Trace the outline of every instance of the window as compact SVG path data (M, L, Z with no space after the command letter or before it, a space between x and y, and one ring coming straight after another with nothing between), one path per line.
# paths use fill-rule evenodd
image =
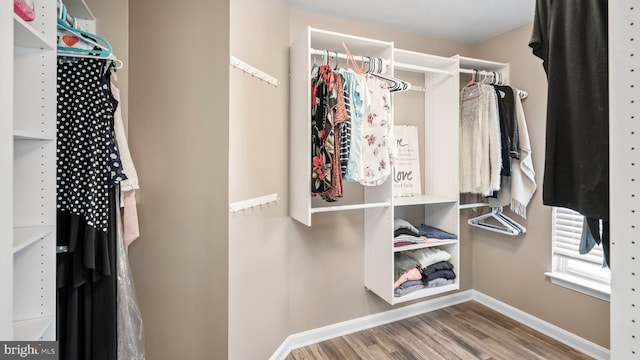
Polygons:
M547 273L553 283L608 301L610 292L610 271L607 267L603 267L604 255L601 245L597 245L587 254L579 254L579 247L582 234L583 216L572 210L561 208L554 208L552 212L553 265L551 273Z

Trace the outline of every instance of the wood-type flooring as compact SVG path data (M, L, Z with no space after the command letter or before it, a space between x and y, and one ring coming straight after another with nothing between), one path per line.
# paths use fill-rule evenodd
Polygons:
M384 325L292 350L285 360L337 360L350 359L383 360L389 359L398 360L418 359L433 360L477 359L488 360L544 360L593 359L573 349L502 314L474 301L464 303Z

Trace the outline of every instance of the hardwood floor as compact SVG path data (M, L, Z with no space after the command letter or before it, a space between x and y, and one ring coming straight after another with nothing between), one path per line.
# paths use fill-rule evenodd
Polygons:
M559 360L568 359L592 359L592 358L526 326L474 301L470 301L461 304L381 326L292 350L285 360L331 360L354 359L377 360L391 359L396 360L417 359L440 360L469 359L496 360L545 359Z

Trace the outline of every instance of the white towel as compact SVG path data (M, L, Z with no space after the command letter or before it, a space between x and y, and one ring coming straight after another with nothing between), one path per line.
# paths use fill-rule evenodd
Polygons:
M514 94L518 125L518 130L520 153L520 159L514 159L512 168L511 185L511 199L510 210L526 219L527 206L537 188L535 180L535 173L532 160L532 152L523 108L519 90L514 88Z

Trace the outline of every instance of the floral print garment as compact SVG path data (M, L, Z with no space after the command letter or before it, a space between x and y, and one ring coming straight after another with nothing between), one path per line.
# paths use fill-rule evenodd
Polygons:
M363 171L359 181L362 185L373 186L379 185L385 182L391 172L391 162L394 155L395 141L393 137L393 124L391 116L391 104L389 88L387 83L381 80L369 75L366 79L370 101L368 107L365 111L362 132L362 167Z
M337 130L338 124L348 119L342 91L342 77L338 72L334 72L330 65L319 65L312 70L311 93L311 139L312 143L311 186L312 195L325 195L330 202L334 197L342 197L342 192L339 157L339 142Z

